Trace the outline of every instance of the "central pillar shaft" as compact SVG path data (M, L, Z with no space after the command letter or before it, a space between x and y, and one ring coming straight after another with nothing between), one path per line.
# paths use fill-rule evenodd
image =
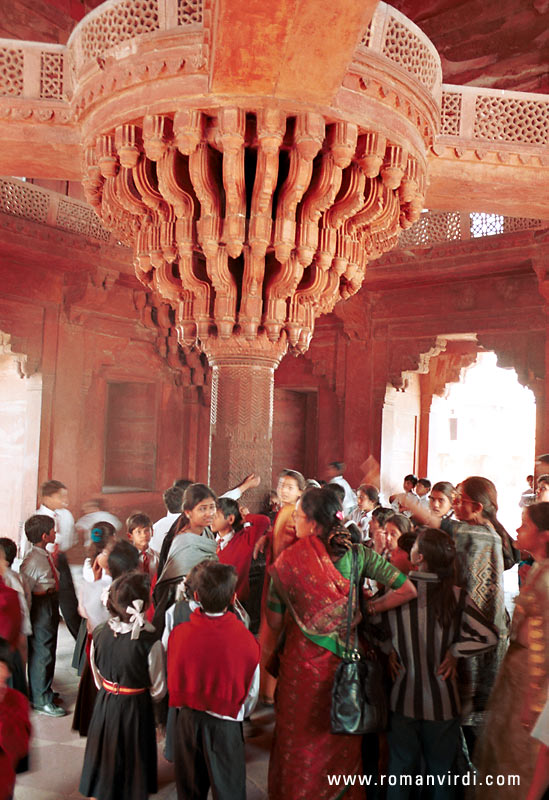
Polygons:
M272 472L274 372L283 354L282 348L270 347L271 353L253 352L253 348L248 347L249 352L208 354L212 372L211 413L209 459L209 483L216 492L221 493L241 482L243 478L252 472L261 477L261 486L246 493L246 504L256 511L262 498L271 488Z

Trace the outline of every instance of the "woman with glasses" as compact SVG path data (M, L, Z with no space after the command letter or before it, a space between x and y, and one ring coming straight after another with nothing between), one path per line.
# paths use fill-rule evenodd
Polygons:
M414 518L422 524L441 529L453 537L458 555L458 582L467 592L485 617L498 630L499 640L497 648L487 653L468 659L466 665L469 674L462 676L462 698L469 711L463 721L464 731L470 751L484 719L484 714L490 692L507 647L509 620L504 601L503 572L518 562L520 555L508 533L497 518L498 505L495 485L486 478L475 476L468 478L458 485L454 501L454 512L456 519L441 518L418 504L414 504L404 495L399 499L413 514Z

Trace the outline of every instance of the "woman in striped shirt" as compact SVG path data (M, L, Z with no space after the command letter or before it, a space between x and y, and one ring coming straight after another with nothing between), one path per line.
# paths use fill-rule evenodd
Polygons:
M417 569L408 575L417 589L417 598L386 613L393 649L390 658L390 666L394 683L390 698L391 716L388 737L390 751L389 770L390 775L414 775L420 770L421 754L425 760L427 775L446 776L451 769L458 748L461 705L456 676L457 658L477 655L494 647L498 639L496 631L465 592L454 585L456 548L451 536L437 529L426 528L421 530L411 552L411 561ZM387 800L406 798L412 791L412 787L397 786L388 788ZM433 800L453 798L453 788L446 783L434 787Z

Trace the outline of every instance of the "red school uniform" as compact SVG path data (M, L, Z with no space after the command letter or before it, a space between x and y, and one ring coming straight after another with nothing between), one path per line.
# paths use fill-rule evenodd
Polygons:
M0 703L0 800L7 800L12 797L15 781L15 769L19 761L28 753L31 728L29 717L29 704L27 698L20 692L7 687Z
M245 519L246 523L245 527L233 536L223 549L218 548L217 556L221 563L233 565L237 571L238 577L236 591L239 602L245 602L249 596L249 574L254 547L260 537L264 535L270 525L270 519L264 515L248 514Z
M0 636L7 640L12 650L16 649L18 645L18 641L21 629L21 613L18 593L6 585L0 577Z

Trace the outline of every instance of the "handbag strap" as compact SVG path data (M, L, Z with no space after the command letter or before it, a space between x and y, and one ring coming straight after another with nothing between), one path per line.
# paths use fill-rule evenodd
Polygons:
M358 637L357 626L355 626L354 643L353 649L350 651L350 637L353 614L353 596L356 592L356 604L358 609L359 597L358 554L356 546L352 545L352 560L349 585L348 607L346 637L345 649L346 655L354 660L358 660Z

